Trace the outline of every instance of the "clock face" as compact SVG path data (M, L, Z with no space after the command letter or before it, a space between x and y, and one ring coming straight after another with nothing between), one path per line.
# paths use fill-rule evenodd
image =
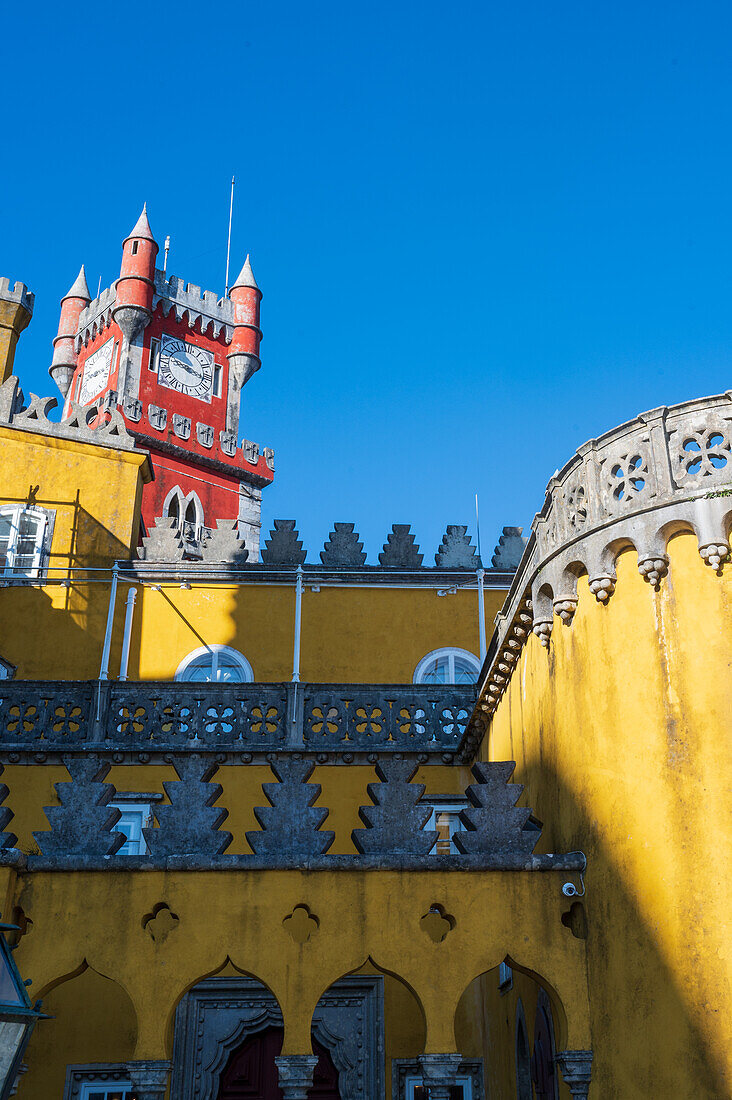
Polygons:
M158 375L158 380L162 385L188 395L210 402L212 393L214 369L214 357L211 352L174 337L163 335L161 340Z
M114 339L112 338L90 356L84 364L82 383L78 400L81 405L87 404L102 392L108 380L114 349Z

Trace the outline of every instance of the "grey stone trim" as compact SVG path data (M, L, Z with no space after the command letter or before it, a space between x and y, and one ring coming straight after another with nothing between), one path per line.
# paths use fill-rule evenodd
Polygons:
M148 420L151 426L155 429L162 432L166 430L167 426L167 422L168 410L155 404L151 403L148 406Z
M50 826L50 831L40 831L33 834L41 852L48 857L57 858L72 854L96 858L114 855L125 842L124 834L111 831L120 817L120 811L108 805L114 794L114 785L102 782L110 769L110 764L91 755L65 758L64 763L70 775L70 780L53 784L61 802L59 806L43 807Z
M356 567L364 565L366 561L366 554L362 552L363 545L354 529L354 523L336 522L327 542L320 554L321 561L324 565L334 567Z
M24 408L20 408L22 397L17 377L11 375L0 387L0 410L4 415L3 422L17 429L118 449L135 450L135 440L128 432L125 422L117 408L109 410L110 419L107 424L94 428L89 427L89 421L98 414L97 405L82 406L70 401L70 415L62 422L51 422L48 417L49 412L58 406L58 400L54 397L39 398L36 394L30 393L30 404Z
M306 557L302 542L299 538L295 520L276 520L274 522L274 527L261 552L262 563L269 565L287 565L294 566L304 564Z
M147 1060L125 1062L105 1063L71 1064L67 1066L63 1096L63 1100L79 1100L82 1087L86 1084L98 1084L108 1087L115 1084L123 1085L129 1082L135 1093L136 1100L163 1100L167 1086L171 1065L169 1061Z
M381 553L379 557L379 562L382 567L415 568L420 568L423 561L423 555L419 553L419 548L415 543L415 537L410 530L410 525L394 524Z
M569 628L578 605L578 578L587 574L589 591L600 604L610 600L617 584L616 559L628 548L637 551L639 573L656 589L669 569L668 540L682 530L696 534L702 562L719 574L729 556L732 521L732 390L724 394L651 410L583 445L548 484L544 506L532 522L532 531L505 604L498 616L483 678L480 707L468 734L476 746L507 685L531 629L545 647L549 647L556 619Z
M141 420L143 408L142 403L139 399L131 396L124 396L122 403L122 412L125 417L133 422L138 422Z
M406 1100L406 1082L408 1077L422 1074L419 1059L395 1058L392 1061L392 1100ZM468 1077L471 1083L473 1100L484 1100L484 1076L483 1059L465 1059L458 1064L457 1071L457 1077Z
M249 551L246 547L245 542L238 534L239 522L228 520L218 520L216 529L209 529L208 537L202 542L200 548L203 561L210 562L229 563L233 565L243 565L249 557Z
M214 431L213 427L202 422L197 422L196 427L196 434L197 440L200 445L210 449L213 447L214 437Z
M433 1053L420 1055L419 1062L424 1083L427 1087L430 1100L451 1100L451 1089L455 1084L460 1065L463 1060L462 1055L455 1053Z
M443 568L468 569L476 570L481 567L481 562L468 534L466 525L448 525L439 548L435 556L436 566Z
M362 685L291 683L200 684L170 681L119 682L29 681L0 681L0 756L44 753L44 758L70 752L103 751L125 758L182 751L208 751L246 757L284 750L305 753L321 763L337 755L345 764L368 755L376 759L406 752L425 762L434 757L448 764L461 758L461 743L474 705L475 691L471 685ZM98 718L92 705L99 692Z
M313 563L304 566L304 585L313 585L415 587L430 588L441 591L457 588L476 591L477 587L477 576L462 571L426 567L418 570L385 568L371 565L351 568L336 568ZM277 563L256 562L251 554L245 566L235 568L201 564L182 569L178 566L169 568L163 565L132 560L119 564L126 580L149 581L170 579L178 581L184 576L191 581L235 583L276 583L294 585L296 568ZM509 590L514 575L510 573L487 570L484 577L484 588Z
M231 833L219 831L220 826L228 816L228 811L222 807L214 808L213 803L221 796L223 789L220 784L208 782L219 767L215 762L202 760L196 755L186 757L176 757L173 761L179 781L164 781L163 786L171 805L155 805L153 812L160 828L147 827L143 828L146 845L153 858L162 858L187 852L213 857L222 854L234 838Z
M105 872L111 870L137 872L157 871L192 872L289 870L343 872L369 872L387 869L403 872L468 873L505 872L554 873L563 877L569 872L581 872L586 869L586 860L582 853L534 855L528 858L457 855L406 856L397 854L365 855L326 854L307 858L289 859L284 856L238 855L227 854L211 857L190 853L162 858L127 855L115 859L86 856L80 853L70 853L56 857L21 853L16 848L0 850L0 866L9 866L30 872L65 871ZM558 876L556 889L559 893L566 878Z
M509 571L514 571L518 568L528 539L522 535L523 527L504 527L494 554L491 561L493 567Z
M318 1062L318 1057L313 1055L282 1055L274 1057L278 1072L278 1081L284 1100L307 1100L313 1083L314 1071Z
M246 837L255 854L274 860L284 859L296 863L326 853L333 843L336 834L320 829L328 814L326 807L315 808L313 804L322 791L321 785L307 782L314 769L314 763L295 754L290 758L272 760L271 766L279 782L263 784L263 790L271 806L254 808L254 813L262 831L247 831Z
M168 280L162 271L156 270L154 279L155 291L153 299L153 311L160 303L164 317L173 312L179 322L187 315L189 327L193 328L197 322L201 321L201 332L209 329L213 338L217 340L223 330L226 344L230 343L233 335L234 315L233 304L228 297L219 297L214 291L202 291L200 286L186 282L172 274Z
M139 447L159 452L188 462L194 456L196 465L243 480L254 486L263 488L271 484L271 479L262 476L251 469L247 469L246 465L257 466L257 459L250 463L247 457L246 445L247 441L243 441L242 446L236 453L232 461L226 461L222 458L213 455L202 454L180 446L169 438L153 436L146 430L130 428L130 432ZM258 456L259 450L255 443L251 445L256 448Z
M171 1100L216 1100L221 1073L230 1055L247 1037L272 1026L282 1027L282 1014L273 994L255 979L243 977L213 977L200 982L183 998L176 1011ZM312 1030L316 1039L328 1049L338 1072L341 1100L373 1100L384 1095L384 1069L383 978L354 975L340 979L320 998L313 1015ZM317 1059L310 1055L295 1055L277 1061L286 1071L289 1067L288 1083L300 1087L310 1062L310 1082Z
M465 830L456 832L452 840L460 852L472 854L489 853L499 858L504 855L531 856L540 836L540 830L528 826L532 813L531 809L515 805L523 790L523 785L508 782L515 768L515 762L475 763L471 770L478 783L468 786L466 794L473 807L461 811L460 818Z
M101 292L99 296L91 300L80 315L76 341L77 350L98 332L107 327L111 320L112 308L116 300L116 283Z
M593 1050L566 1050L556 1053L555 1059L561 1071L564 1081L568 1086L574 1099L587 1100L591 1079L591 1069L593 1057Z
M7 827L14 816L13 812L9 807L2 805L5 801L9 793L9 789L6 784L0 782L0 831L0 850L5 849L13 849L17 841L17 836L12 833L4 831ZM0 775L4 771L4 767L0 764Z
M374 804L372 807L359 807L359 816L367 828L352 830L352 840L359 853L373 855L392 853L417 856L428 855L438 839L438 831L424 829L432 813L432 806L420 802L425 790L425 785L410 782L417 770L418 763L398 755L376 764L376 771L381 783L368 783L367 791Z
M187 554L188 548L181 531L178 521L172 517L156 517L155 522L149 529L148 534L142 538L142 544L137 550L139 557L145 561L160 562L182 562Z

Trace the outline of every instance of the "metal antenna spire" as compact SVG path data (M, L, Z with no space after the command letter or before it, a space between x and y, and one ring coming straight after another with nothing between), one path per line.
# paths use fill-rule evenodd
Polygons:
M99 298L101 290L101 283L102 277L100 273L98 285L97 298Z
M476 517L477 539L477 545L478 557L481 558L480 530L479 521L479 514L478 495L476 492L475 497L475 509Z
M167 271L168 254L170 249L170 235L167 235L165 239L164 250L164 260L163 273L165 274Z
M230 206L227 249L225 287L225 297L228 297L229 289L229 277L230 255L231 233L232 223L235 177L232 175L231 185Z

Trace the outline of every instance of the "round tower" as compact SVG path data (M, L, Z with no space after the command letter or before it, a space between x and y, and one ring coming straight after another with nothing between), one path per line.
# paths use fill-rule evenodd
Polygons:
M262 295L253 273L248 254L244 265L229 294L234 307L234 331L227 357L229 364L229 378L227 408L227 430L238 434L240 395L241 388L261 366L259 351L262 334L260 327L260 304Z
M126 343L130 343L147 324L152 314L154 287L155 263L158 247L150 228L145 205L138 220L132 231L123 243L123 252L119 279L116 284L116 300L112 313L115 322L121 330Z
M65 399L67 395L77 363L78 355L76 347L76 339L81 314L91 300L86 279L84 265L82 265L79 274L67 293L61 300L61 311L57 336L53 340L54 351L49 373Z

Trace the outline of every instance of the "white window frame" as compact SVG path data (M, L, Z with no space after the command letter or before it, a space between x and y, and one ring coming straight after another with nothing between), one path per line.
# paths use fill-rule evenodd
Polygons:
M454 821L450 821L449 830L450 854L458 854L458 850L454 843L454 834L464 830L459 818L460 812L468 807L469 803L463 800L452 802L431 802L432 812L425 826L426 831L435 830L437 826L436 820L438 814L443 813L454 815ZM437 854L437 840L430 854ZM430 804L430 799L424 800Z
M152 805L146 801L125 801L114 801L109 804L114 808L118 809L122 815L132 815L136 820L133 824L130 836L120 828L121 819L113 826L112 831L122 833L128 838L123 846L115 855L147 855L147 849L143 829L152 826ZM136 845L135 850L130 849L127 845Z
M444 647L432 651L424 656L418 663L414 672L413 680L415 684L425 682L423 678L427 672L430 665L442 658L448 658L448 684L455 684L455 658L459 657L465 660L475 668L475 682L477 683L481 667L479 659L472 652L456 647Z
M44 510L19 504L9 505L0 505L0 515L11 515L11 531L5 564L0 570L0 578L6 579L15 578L36 579L40 576L47 543L47 537L49 529L49 514ZM24 514L29 514L40 521L36 534L33 564L29 570L17 573L14 569L14 565L19 537L20 519Z
M405 1100L414 1100L416 1087L424 1086L423 1078L419 1075L410 1075L405 1078ZM455 1080L455 1085L460 1085L463 1089L463 1100L473 1100L472 1082L470 1076L460 1074Z
M185 680L184 674L190 665L199 658L208 653L212 655L212 674L217 677L215 682L219 682L218 677L218 654L224 653L233 658L238 666L244 674L242 682L254 682L254 673L251 665L244 655L231 647L221 644L211 644L206 646L202 646L188 654L179 664L174 677L176 681Z
M100 1078L97 1082L87 1080L81 1083L78 1096L79 1100L88 1100L91 1095L95 1093L101 1093L106 1097L119 1093L130 1093L130 1100L134 1095L134 1089L131 1081L127 1080L117 1081L111 1082L107 1079Z

